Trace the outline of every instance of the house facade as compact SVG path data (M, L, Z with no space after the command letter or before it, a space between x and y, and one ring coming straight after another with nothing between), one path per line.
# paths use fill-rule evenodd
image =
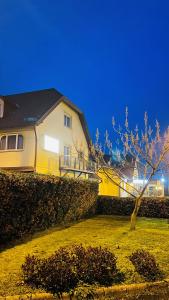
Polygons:
M0 169L7 169L35 172L60 176L70 176L77 177L81 176L86 178L94 173L93 170L94 164L88 160L89 148L90 139L84 115L71 101L54 89L38 91L8 96L0 96Z

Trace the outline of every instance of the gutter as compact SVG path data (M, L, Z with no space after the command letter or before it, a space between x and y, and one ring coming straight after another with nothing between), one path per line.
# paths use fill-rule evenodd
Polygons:
M34 164L34 172L36 172L36 168L37 158L37 137L36 126L34 126L35 142L35 151Z

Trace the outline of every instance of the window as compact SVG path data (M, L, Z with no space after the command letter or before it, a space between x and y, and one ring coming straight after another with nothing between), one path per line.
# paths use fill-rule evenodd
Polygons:
M8 135L7 142L7 149L12 150L12 149L16 149L16 135L10 135L9 137Z
M0 150L6 150L6 136L2 136L0 140Z
M70 147L66 146L64 146L64 165L66 166L70 166Z
M70 128L72 127L72 121L71 116L70 116L66 114L64 114L64 126Z
M20 134L12 134L10 135L5 135L1 136L0 141L0 150L4 151L7 150L22 150L23 148L23 136Z
M23 149L23 136L22 135L18 135L17 148L18 149Z

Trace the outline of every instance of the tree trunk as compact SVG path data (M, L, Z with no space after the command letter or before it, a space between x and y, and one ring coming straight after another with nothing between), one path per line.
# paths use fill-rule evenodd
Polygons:
M138 212L140 207L141 201L141 197L139 196L140 197L136 198L135 202L135 206L132 214L131 217L130 230L132 231L136 229L136 220Z

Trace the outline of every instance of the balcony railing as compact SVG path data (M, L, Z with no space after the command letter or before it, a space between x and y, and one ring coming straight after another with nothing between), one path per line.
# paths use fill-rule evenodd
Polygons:
M85 160L84 158L80 159L78 157L66 156L60 156L59 161L60 166L60 170L68 170L81 172L88 173L94 173L96 170L96 163L92 161L88 160L90 161Z

